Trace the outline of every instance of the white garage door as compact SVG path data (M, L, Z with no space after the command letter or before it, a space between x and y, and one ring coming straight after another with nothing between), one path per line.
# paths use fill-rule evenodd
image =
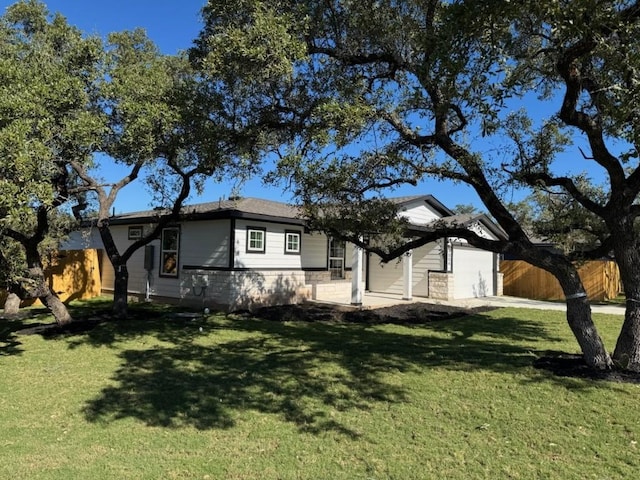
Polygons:
M453 253L454 293L454 298L468 298L490 296L495 293L494 282L495 282L493 253L469 247L459 246L454 246Z

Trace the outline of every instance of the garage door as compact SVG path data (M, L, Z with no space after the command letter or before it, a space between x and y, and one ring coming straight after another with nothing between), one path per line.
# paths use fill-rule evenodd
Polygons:
M454 246L453 253L454 293L454 298L466 298L481 297L493 295L495 291L494 284L495 281L493 253L469 247L459 246Z

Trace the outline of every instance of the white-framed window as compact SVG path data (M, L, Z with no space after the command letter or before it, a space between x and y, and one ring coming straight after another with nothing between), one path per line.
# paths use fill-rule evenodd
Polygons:
M261 227L247 227L247 236L246 249L247 253L265 253L266 245L266 229Z
M345 278L345 273L344 269L346 245L344 241L330 238L329 243L328 267L331 276L331 280L339 280Z
M285 254L300 254L301 250L301 235L300 231L288 230L285 233Z
M169 227L162 230L161 241L160 276L167 277L178 277L179 265L179 251L180 231L179 227Z

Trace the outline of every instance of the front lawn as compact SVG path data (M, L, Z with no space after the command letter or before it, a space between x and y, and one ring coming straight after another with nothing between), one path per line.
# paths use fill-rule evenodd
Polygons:
M99 323L90 330L51 335L37 327L30 334L18 333L32 322L51 322L45 314L30 321L0 321L0 478L27 479L586 479L634 479L640 469L640 385L555 376L533 367L533 361L551 351L575 352L577 348L561 312L503 308L466 317L402 325L328 322L272 321L212 314L207 317L172 316L171 309L135 307L133 321ZM608 345L612 348L622 316L595 316ZM74 305L77 312L101 308L99 301Z

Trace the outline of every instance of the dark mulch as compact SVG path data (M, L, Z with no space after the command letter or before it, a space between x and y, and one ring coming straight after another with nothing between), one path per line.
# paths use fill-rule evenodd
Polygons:
M640 384L640 372L635 372L616 370L597 370L590 367L586 364L581 355L577 354L570 354L562 352L547 352L547 355L539 358L534 362L534 367L550 372L561 377L580 378L594 380L601 380L626 383Z
M486 307L471 309L450 306L431 304L401 304L387 307L367 309L359 309L351 307L309 303L264 307L244 315L271 321L341 322L368 324L381 324L385 323L402 324L422 324L461 317L475 313L492 309L491 307Z
M65 325L61 325L49 323L45 324L43 323L33 324L26 328L17 331L16 333L20 335L41 335L47 338L61 335L78 334L90 331L103 322L110 320L110 317L106 316L99 316L101 317L83 318L79 318Z

